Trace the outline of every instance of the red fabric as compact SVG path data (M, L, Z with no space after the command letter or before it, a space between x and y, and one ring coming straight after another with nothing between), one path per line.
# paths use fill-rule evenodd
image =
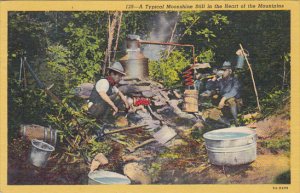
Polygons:
M139 98L134 102L134 106L145 105L146 106L150 105L150 100L146 98Z
M115 86L116 84L116 83L112 77L111 76L107 76L106 78L111 86Z

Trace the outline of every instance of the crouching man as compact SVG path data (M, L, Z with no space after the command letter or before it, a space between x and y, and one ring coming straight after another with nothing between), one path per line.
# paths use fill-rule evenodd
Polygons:
M109 71L108 76L97 81L93 89L89 98L88 105L88 113L97 118L105 117L109 111L110 107L113 111L113 115L115 115L119 110L116 104L115 103L118 97L119 96L124 103L128 110L129 106L125 97L120 90L116 87L124 75L126 75L122 66L119 62L115 62L111 67L108 67Z

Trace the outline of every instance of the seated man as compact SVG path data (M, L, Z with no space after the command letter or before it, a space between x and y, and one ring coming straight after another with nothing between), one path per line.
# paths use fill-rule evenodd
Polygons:
M208 81L207 84L207 88L209 88L209 90L214 90L218 89L219 91L220 98L221 98L219 103L218 106L219 110L224 108L224 106L228 106L236 124L237 124L237 119L238 111L241 105L240 92L240 84L237 78L233 76L233 72L232 70L231 63L227 61L225 61L221 70L223 70L222 78L219 79L218 80L216 76Z
M119 111L117 105L112 101L117 98L117 94L125 104L125 105L128 110L129 106L125 97L122 93L116 86L120 81L122 77L122 76L126 75L122 66L119 62L115 62L111 67L108 67L109 71L109 75L105 78L100 79L95 85L91 93L88 104L88 113L97 118L103 117L104 115L108 113L109 109L109 107L114 111L113 114L114 115Z

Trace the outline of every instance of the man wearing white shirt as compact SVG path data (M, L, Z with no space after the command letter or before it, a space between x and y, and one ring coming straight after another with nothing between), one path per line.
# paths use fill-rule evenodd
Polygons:
M100 79L95 85L91 93L88 104L89 109L88 112L96 118L98 118L102 116L107 113L109 106L113 111L113 115L115 115L119 110L115 103L114 104L113 99L117 96L119 96L124 103L127 109L128 108L129 108L128 102L123 94L116 86L120 81L122 77L122 76L126 75L122 66L119 62L115 62L111 67L108 67L109 71L109 75L105 78Z

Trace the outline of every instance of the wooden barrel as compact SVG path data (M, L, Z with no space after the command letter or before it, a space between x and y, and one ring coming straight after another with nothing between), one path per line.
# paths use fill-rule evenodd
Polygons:
M184 100L183 111L188 112L198 112L198 91L196 90L185 90L184 95Z
M32 141L30 140L35 139L42 140L50 144L55 145L56 143L57 136L57 132L56 130L51 128L52 127L46 127L38 125L33 124L27 125L23 125L23 123L20 127L20 133L22 137L26 139Z

